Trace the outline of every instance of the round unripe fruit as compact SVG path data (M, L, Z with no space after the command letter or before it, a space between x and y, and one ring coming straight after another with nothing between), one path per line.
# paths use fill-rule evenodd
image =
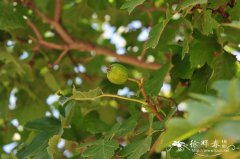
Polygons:
M109 67L107 71L107 77L110 82L114 84L121 85L125 83L126 83L126 82L128 79L128 72L127 68L120 64L113 64L110 66Z

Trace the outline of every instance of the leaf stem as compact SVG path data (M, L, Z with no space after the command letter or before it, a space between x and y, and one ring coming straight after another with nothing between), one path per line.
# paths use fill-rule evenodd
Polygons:
M128 82L129 81L139 84L139 80L132 78L128 78Z
M148 105L149 104L144 101L133 98L130 98L122 96L110 94L103 94L95 98L108 97L116 98L120 99L130 101L136 102L144 105Z
M143 78L142 78L139 80L131 78L128 78L128 80L132 82L137 83L142 95L143 95L144 98L146 102L144 103L148 103L145 105L147 105L151 108L153 112L160 122L164 121L163 120L163 117L159 114L157 109L156 107L151 101L148 97L143 86L143 82L144 82Z

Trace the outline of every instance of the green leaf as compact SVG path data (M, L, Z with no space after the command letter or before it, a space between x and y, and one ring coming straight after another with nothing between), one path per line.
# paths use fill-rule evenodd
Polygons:
M239 112L240 108L240 104L239 106L240 100L240 82L238 80L234 79L229 82L230 81L218 81L213 84L213 88L218 91L218 92L219 97L227 101L225 108L223 111L226 113L230 113L232 112L234 113Z
M236 29L240 29L240 22L235 22L235 21L231 23L226 23L222 24L222 26L226 26L231 27Z
M218 29L219 33L218 31L218 37L220 41L221 39L221 42L224 46L227 42L228 46L227 44L226 46L234 47L232 48L238 50L238 46L240 38L240 23L238 22L233 22L231 23L223 23L222 26L224 26L220 29L222 30ZM225 50L225 47L224 48Z
M81 126L85 126L85 130L93 134L104 132L108 129L108 125L100 119L100 117L98 113L99 112L93 111L89 112L86 116L84 116L83 120L83 124L85 124Z
M185 0L183 1L178 5L176 10L178 11L188 9L186 8L192 7L198 4L205 4L209 1L205 0Z
M163 65L158 71L154 72L154 74L150 79L145 82L145 86L144 86L146 90L149 94L153 94L155 95L159 93L162 86L165 78L168 72L170 67L170 63L166 63L168 64Z
M217 58L216 57L213 63L213 76L211 77L211 81L227 79L230 79L236 75L236 66L235 62L236 60L234 56L230 54L226 53L222 53L224 54L220 54Z
M219 122L223 122L221 116L226 116L225 120L231 119L231 115L228 119L226 114L236 114L240 109L240 102L239 97L240 95L239 90L240 88L239 81L235 80L230 81L226 81L215 84L214 83L214 87L219 93L224 91L228 93L220 93L222 97L216 97L207 95L193 94L189 95L195 100L188 100L180 104L184 109L187 114L185 119L181 118L174 118L170 120L166 124L166 131L161 135L157 141L157 150L160 151L169 146L175 141L179 141L184 140L190 137L195 134L199 133L200 130L215 126L213 125ZM236 139L235 133L231 132L236 130L233 125L232 127L229 123L229 131L224 135L233 135L233 138ZM224 86L220 86L221 84L225 84ZM228 124L224 124L225 127Z
M153 27L151 31L150 30L149 40L147 41L146 48L155 48L157 45L164 30L166 26L170 20L171 19L166 19L164 20Z
M36 132L36 136L35 136L32 138L31 134L29 137L29 143L25 143L25 145L18 151L17 156L20 159L24 159L29 157L38 158L50 159L50 157L47 151L48 143L50 138L53 136L61 133L61 124L56 119L52 118L41 118L43 119L38 119L27 123L25 127L29 129L37 131Z
M43 158L50 159L50 157L47 152L48 142L48 141L55 133L48 131L40 133L32 140L32 142L30 144L23 148L18 151L17 156L20 159L25 159L29 157L34 157Z
M17 157L13 155L14 154L8 155L2 154L1 157L1 159L17 159Z
M192 84L190 86L189 89L191 92L202 93L206 93L208 86L208 82L213 72L213 71L208 65L204 65L203 67L197 70L196 69L193 75L190 83Z
M238 82L235 78L233 81L232 79L232 82L227 81L229 80L220 80L213 83L212 88L215 88L213 89L217 90L219 97L220 97L226 100L230 100L229 99L231 92L235 92L236 93L235 95L237 99L240 99L240 85L239 80ZM235 90L232 90L233 89Z
M107 9L108 3L108 1L106 0L97 1L91 0L87 0L87 5L95 11L103 10Z
M100 88L97 88L93 90L91 90L87 92L76 91L75 87L74 89L73 87L73 95L68 99L64 100L64 103L71 99L76 100L84 101L87 100L94 100L104 97L109 97L121 99L123 100L135 102L146 105L146 102L141 100L139 100L135 98L130 98L122 96L111 94L104 94Z
M47 67L45 67L41 69L41 75L43 76L45 81L49 88L53 91L57 91L61 88L60 87L57 81L54 76Z
M189 137L198 132L197 128L196 130L195 127L195 126L191 124L185 119L178 118L174 118L168 121L166 130L167 129L160 137L157 142L157 145L156 150L159 151L160 151L169 146L175 141L180 141L185 139Z
M109 159L114 155L114 151L119 147L118 142L113 140L107 141L109 140L97 140L99 141L92 143L94 144L90 146L83 152L82 156L85 157L91 157L93 159Z
M116 123L111 129L112 130L108 131L106 135L105 134L105 139L110 139L114 137L115 136L121 137L126 136L136 128L138 122L137 120L139 119L138 115L133 115L135 116L132 116L125 121L121 124L120 123Z
M188 54L189 52L189 43L188 38L187 40L185 35L185 38L183 42L182 54L182 58L183 60L187 52Z
M240 128L240 120L235 120L237 121L224 121L216 125L217 126L213 129L220 133L225 137L228 137L226 138L236 141L238 141L239 143L240 139L240 134L239 136Z
M10 52L4 51L3 52L3 48L0 47L0 61L5 61L3 62L7 64L10 63L14 64L14 65L16 68L17 73L20 75L26 74L25 73L25 71L21 65L20 61L19 61L16 59L15 58Z
M238 20L240 20L240 16L239 12L240 8L240 4L239 1L235 4L234 8L230 9L229 8L229 13L232 20L240 21Z
M32 121L27 122L24 127L27 129L37 131L41 131L52 130L59 131L60 126L61 126L59 121L57 119L53 118L42 118L40 119L36 119Z
M145 1L146 0L127 0L121 7L121 9L128 9L129 15L134 9L135 8L139 5L143 4Z
M191 67L196 67L200 68L201 67L206 63L210 65L211 65L213 60L214 54L214 52L219 52L220 48L219 44L215 41L212 39L206 40L206 39L203 41L204 40L200 41L196 40L191 43L189 52L190 56L190 59Z
M182 58L178 55L173 56L172 62L174 66L171 71L171 74L172 76L184 79L190 79L192 75L194 70L191 68L189 58L189 54L186 54L184 58L185 59L180 59Z
M230 1L228 0L211 0L210 3L208 3L207 7L213 9L217 9L222 6L227 5L227 3Z
M8 99L9 99L10 93L11 93L9 89L8 91L7 89L3 87L4 88L0 88L1 95L0 98L0 108L1 112L0 115L0 119L2 118L6 118L9 111L9 107L8 109L9 104L9 100L5 100Z
M53 159L61 157L60 154L60 152L57 146L58 146L58 144L61 138L61 135L55 135L49 139L48 144L47 151L48 153L51 157Z
M66 116L62 117L62 123L63 127L66 127L70 125L68 124L70 124L74 114L75 108L75 101L71 101L68 103L67 104L65 108L65 113L64 115Z
M213 30L218 28L219 24L215 19L211 17L212 13L212 11L208 10L204 10L203 12L199 13L197 12L193 18L194 18L193 24L194 28L196 28L200 30L204 35L208 35L213 33Z
M183 21L183 25L187 26L185 27L184 36L184 40L182 44L182 59L184 59L184 57L188 52L189 54L189 45L191 40L190 39L192 38L193 28L192 24L188 19L184 18Z
M119 129L121 125L120 123L116 123L116 124L112 126L112 127L105 135L105 139L109 140L113 138L115 136Z
M94 100L99 96L103 95L103 93L101 89L99 88L97 88L93 90L91 90L87 92L76 91L75 86L73 89L73 95L69 98L76 100Z
M120 126L119 130L117 130L116 135L119 136L124 136L131 132L133 130L134 130L137 124L138 117L137 116L133 116L131 117L127 120Z
M0 2L0 11L1 9L0 16L0 29L4 30L13 29L23 28L25 27L25 23L23 17L19 12L18 10L14 11L14 9L12 5L11 4L13 3L6 4L8 3Z
M153 137L149 136L148 137L141 139L139 139L133 142L128 145L121 151L121 155L127 158L128 159L138 159L144 154L149 151L151 146L152 138Z
M186 110L184 111L188 112L188 115L187 120L190 124L194 125L198 125L206 123L211 120L215 118L219 115L224 108L224 102L220 100L219 101L216 97L204 95L194 94L189 95L194 98L199 100L200 101L191 100L186 102Z

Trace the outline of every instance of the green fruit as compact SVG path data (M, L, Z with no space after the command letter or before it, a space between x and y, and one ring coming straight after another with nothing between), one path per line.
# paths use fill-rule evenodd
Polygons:
M108 80L112 83L114 84L121 85L125 83L126 83L126 82L128 79L128 72L127 68L120 64L112 64L108 69L107 76Z

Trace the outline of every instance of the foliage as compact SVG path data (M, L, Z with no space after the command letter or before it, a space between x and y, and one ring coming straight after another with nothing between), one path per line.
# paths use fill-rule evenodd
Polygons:
M123 158L131 159L160 158L197 158L201 156L226 159L231 158L236 159L240 157L240 82L239 78L240 30L240 0L117 0L6 0L1 0L0 5L0 147L1 159L49 159L72 158L114 159ZM128 70L128 81L122 85L115 85L107 80L107 67L116 62L125 66ZM193 151L192 147L198 150L206 149L209 145L208 140L212 145L211 150L223 148L220 153L212 152L199 152Z

